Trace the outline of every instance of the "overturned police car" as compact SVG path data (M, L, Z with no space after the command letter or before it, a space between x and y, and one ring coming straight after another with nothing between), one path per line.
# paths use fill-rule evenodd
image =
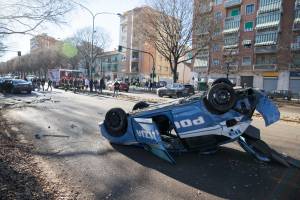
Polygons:
M253 113L256 110L261 114L265 121L265 125L268 126L276 122L280 119L280 113L274 103L261 91L250 88L246 88L235 89L227 79L219 79L214 82L208 92L202 95L196 95L169 103L150 105L145 102L140 102L135 105L132 112L127 113L120 108L113 108L106 113L105 120L99 124L101 134L112 143L128 145L137 145L143 147L157 156L171 163L176 163L171 154L177 152L199 151L205 153L210 153L215 152L220 145L232 142L237 141L244 150L256 158L261 161L269 161L274 160L283 164L289 167L289 162L280 154L271 149L267 144L260 140L259 130L251 125Z

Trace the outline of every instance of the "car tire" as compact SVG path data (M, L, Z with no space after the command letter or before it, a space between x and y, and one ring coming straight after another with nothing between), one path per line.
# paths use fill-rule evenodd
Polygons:
M120 137L124 135L126 133L128 124L127 118L127 114L126 113L123 109L119 108L114 108L112 109L111 109L106 113L104 122L104 126L106 129L109 135L113 137Z
M210 105L210 107L219 113L222 114L228 111L234 107L237 98L234 90L232 86L231 86L226 83L218 83L211 87L207 94L207 100Z
M233 84L229 79L225 78L218 78L220 79L216 79L212 84L212 86L213 86L220 83L225 83L233 87L234 85Z
M181 98L183 95L183 93L181 92L177 92L176 95L177 98Z
M133 111L146 108L149 107L149 104L143 101L139 101L141 102L136 103L133 108Z
M158 96L161 97L163 97L163 93L162 92L158 92Z

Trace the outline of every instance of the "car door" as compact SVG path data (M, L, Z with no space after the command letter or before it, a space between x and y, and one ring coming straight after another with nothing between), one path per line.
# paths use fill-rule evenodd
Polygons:
M143 144L144 148L160 158L167 161L171 163L175 163L174 159L171 156L165 148L161 139L160 134L157 127L153 122L152 118L133 118L133 128L136 139L140 144Z

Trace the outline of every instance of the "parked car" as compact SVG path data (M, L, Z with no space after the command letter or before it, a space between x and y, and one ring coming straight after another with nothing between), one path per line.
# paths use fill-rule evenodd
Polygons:
M188 93L191 94L195 94L195 90L193 85L189 84L184 84L184 86L187 90L188 88Z
M159 83L158 81L156 85L157 87L158 88L159 88L167 86L167 82L165 81L159 81Z
M26 81L21 79L14 79L10 80L7 84L8 92L13 93L26 93L30 94L32 90L32 86L31 82Z
M7 77L3 77L5 78L1 78L0 81L0 92L9 92L11 90L12 86L12 79Z
M191 95L194 94L189 92L189 88L186 88L183 84L177 83L173 83L175 84L170 84L165 87L159 88L157 90L157 95L160 97L166 96L173 97L177 97L177 98Z
M275 90L273 91L268 93L268 97L272 99L280 99L289 100L289 102L292 98L292 92L289 90Z
M128 83L123 82L119 81L120 85L120 91L124 91L127 92L129 91L129 87ZM108 90L113 91L114 89L114 83L116 82L112 81L108 81L110 82L107 82L106 87Z

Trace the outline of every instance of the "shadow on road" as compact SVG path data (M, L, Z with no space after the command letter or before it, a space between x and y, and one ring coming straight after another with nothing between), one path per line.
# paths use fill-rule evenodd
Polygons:
M170 177L190 186L222 198L231 199L297 199L300 194L300 170L293 168L287 168L280 166L275 163L261 163L257 162L247 154L243 152L229 148L223 147L214 155L201 155L198 153L187 153L174 157L177 163L172 165L156 157L142 149L132 147L113 145L113 148L142 165L156 170Z

